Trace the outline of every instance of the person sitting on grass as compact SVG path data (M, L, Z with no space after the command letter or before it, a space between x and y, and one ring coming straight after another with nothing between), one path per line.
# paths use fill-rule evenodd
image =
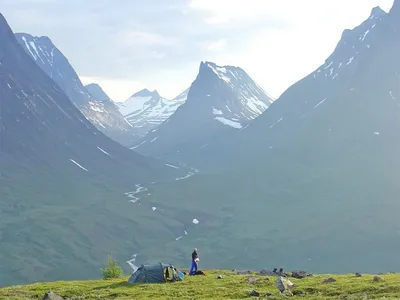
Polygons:
M194 275L198 270L198 265L199 257L197 251L198 251L196 247L192 253L192 261L190 270L189 275Z

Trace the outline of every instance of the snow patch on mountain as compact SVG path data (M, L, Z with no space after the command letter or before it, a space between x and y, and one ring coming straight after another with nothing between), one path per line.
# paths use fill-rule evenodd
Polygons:
M167 166L171 168L178 169L180 168L174 165L168 164L164 164Z
M362 24L352 30L345 30L341 40L338 44L337 48L333 55L327 59L324 65L322 66L312 74L314 79L318 78L322 75L326 78L330 77L333 80L337 79L341 72L345 71L346 68L355 68L351 65L355 62L362 51L368 51L371 47L371 41L373 33L376 31L376 27L383 19L386 13L378 7L373 9L370 17Z
M123 144L130 144L133 137L132 127L126 123L122 115L108 97L104 97L104 99L97 99L91 95L89 91L82 84L77 74L65 56L59 51L48 37L35 37L25 33L16 33L15 36L20 45L24 48L25 51L36 63L63 91L88 120L107 135ZM97 89L102 89L97 86Z
M188 89L173 100L168 99L160 96L157 91L150 92L149 90L145 89L139 92L134 94L130 98L123 102L117 102L116 104L119 110L124 116L127 121L134 127L138 135L143 136L164 122L183 104L184 104L187 98Z
M137 145L130 148L132 150L133 150L146 143L148 141L142 141L141 143Z
M101 147L97 146L97 149L101 151L103 153L108 156L110 156L110 154L103 149Z
M222 117L215 117L215 119L225 125L227 125L234 128L239 129L243 128L242 127L242 125L238 122L237 122L230 120L227 119Z
M222 111L217 109L213 107L213 114L216 115L222 115L223 114Z
M135 115L136 113L146 109L146 103L150 100L151 100L152 96L142 97L138 97L132 96L132 97L121 103L115 103L117 104L120 111L124 116L131 115Z
M231 85L231 78L226 75L228 72L226 68L225 67L221 67L214 65L209 64L208 66L209 66L218 77L230 85ZM232 71L229 71L230 74L234 76Z
M326 98L324 98L324 99L314 106L314 108L316 108L322 104L328 99Z
M87 169L80 164L75 161L76 160L70 159L71 162L83 170L87 172L89 170Z

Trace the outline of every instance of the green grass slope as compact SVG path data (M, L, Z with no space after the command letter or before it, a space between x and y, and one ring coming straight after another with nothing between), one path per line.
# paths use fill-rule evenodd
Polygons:
M208 271L206 276L190 277L186 276L183 282L163 284L141 285L131 285L126 282L128 278L106 281L88 281L41 283L24 286L15 286L0 289L0 299L18 300L27 299L41 299L46 292L50 290L67 299L115 299L235 299L257 298L250 297L251 290L257 290L263 299L267 293L272 294L268 299L283 299L275 285L275 277L268 277L256 275L235 275L230 271ZM352 275L318 275L303 280L289 279L299 287L293 289L294 298L307 299L400 299L400 274L387 274L381 276L385 279L381 282L373 282L373 275L366 275L359 277ZM255 284L250 284L247 280L249 276L255 276L260 280ZM322 281L331 276L338 280L333 283L322 283ZM223 279L217 279L218 274L222 275Z

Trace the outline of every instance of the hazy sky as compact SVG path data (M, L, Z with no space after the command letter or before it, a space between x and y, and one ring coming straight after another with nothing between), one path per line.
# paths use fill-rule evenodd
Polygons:
M355 27L368 18L372 7L379 6L388 12L394 0L114 0L0 0L0 9L15 32L26 32L36 36L47 35L67 57L84 83L97 82L115 100L124 100L141 88L156 89L163 95L172 98L188 87L196 77L201 59L221 64L240 66L248 72L267 92L276 97L292 84L318 67L334 49L344 29Z

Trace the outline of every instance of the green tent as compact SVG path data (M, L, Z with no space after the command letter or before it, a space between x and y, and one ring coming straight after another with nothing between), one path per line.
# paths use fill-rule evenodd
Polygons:
M183 277L183 273L179 271L170 264L165 264L159 263L152 265L142 265L137 269L135 273L132 274L128 281L128 282L133 284L138 283L163 283L168 282L181 281Z

